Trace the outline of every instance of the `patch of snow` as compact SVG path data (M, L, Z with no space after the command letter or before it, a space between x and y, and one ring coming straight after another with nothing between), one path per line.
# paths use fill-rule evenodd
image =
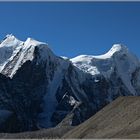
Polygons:
M95 79L94 82L96 83L100 81L101 80Z
M68 97L67 92L63 95L62 99L65 99L63 98Z
M62 58L66 60L70 59L69 58L65 56L59 56Z
M74 65L75 66L82 70L83 71L89 73L93 75L97 74L101 74L100 73L97 67L91 64L92 62L93 57L91 56L83 55L81 55L72 59L70 59L70 62L71 60Z
M73 98L75 97L70 96L69 99L70 97L69 102L71 106L75 105L77 101Z

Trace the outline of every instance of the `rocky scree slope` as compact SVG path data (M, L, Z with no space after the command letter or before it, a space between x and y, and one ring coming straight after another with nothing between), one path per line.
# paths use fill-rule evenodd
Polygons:
M55 55L48 47L46 43L36 41L36 40L29 38L24 42L19 40L12 35L8 35L0 42L0 118L1 132L18 132L38 130L38 129L54 127L64 120L66 116L72 115L67 124L71 126L78 125L89 118L106 105L111 102L119 96L126 96L131 95L136 96L140 95L140 63L136 56L129 52L129 51L125 46L118 44L114 45L106 54L98 56L83 55L70 59L64 59Z
M62 138L81 138L85 139L96 138L114 138L123 139L121 138L128 139L133 139L140 138L140 132L139 134L140 126L140 105L139 107L140 101L140 97L128 96L126 97L119 97L114 101L102 109L89 119L77 126L73 129L67 132Z

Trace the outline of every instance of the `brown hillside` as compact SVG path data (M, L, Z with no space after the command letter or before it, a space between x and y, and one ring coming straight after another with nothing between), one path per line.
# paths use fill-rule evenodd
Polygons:
M120 97L110 104L105 107L97 113L92 117L83 123L66 133L63 137L64 138L140 138L140 97L128 96L130 97Z

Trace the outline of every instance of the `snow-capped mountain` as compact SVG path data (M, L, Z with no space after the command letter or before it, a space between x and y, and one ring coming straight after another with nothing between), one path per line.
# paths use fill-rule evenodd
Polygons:
M131 93L135 95L137 93L132 85L131 80L131 75L139 66L139 61L137 57L130 53L126 47L120 44L115 44L107 53L103 55L95 56L81 55L72 59L71 60L74 65L83 71L91 74L92 75L96 75L100 74L107 78L112 78L110 77L112 73L116 69L118 74L125 85Z
M56 126L69 114L73 114L69 123L69 125L75 125L79 124L87 119L113 100L119 96L136 95L140 95L140 63L138 58L130 52L125 46L118 44L114 45L106 54L98 56L81 55L71 59L64 57L58 57L48 48L48 44L29 38L24 42L19 40L12 35L8 35L0 42L0 112L10 112L4 121L0 122L1 125L0 132L15 132L28 131ZM4 115L0 115L0 119L2 119Z

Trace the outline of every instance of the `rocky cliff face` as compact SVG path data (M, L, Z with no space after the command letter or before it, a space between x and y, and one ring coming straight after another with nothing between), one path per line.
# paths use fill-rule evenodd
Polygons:
M17 40L13 35L9 35L0 43L0 115L2 109L11 113L7 115L7 118L1 122L1 132L13 132L30 131L42 128L47 128L57 126L64 118L70 114L73 114L69 121L69 125L77 125L89 118L106 105L111 102L119 96L135 95L140 95L139 88L140 90L140 64L138 59L131 53L130 53L126 47L118 44L113 46L108 53L100 56L92 56L82 55L72 59L64 59L53 54L53 52L49 49L47 44L28 38L25 42ZM1 114L0 119L5 118ZM13 128L9 126L15 126Z

